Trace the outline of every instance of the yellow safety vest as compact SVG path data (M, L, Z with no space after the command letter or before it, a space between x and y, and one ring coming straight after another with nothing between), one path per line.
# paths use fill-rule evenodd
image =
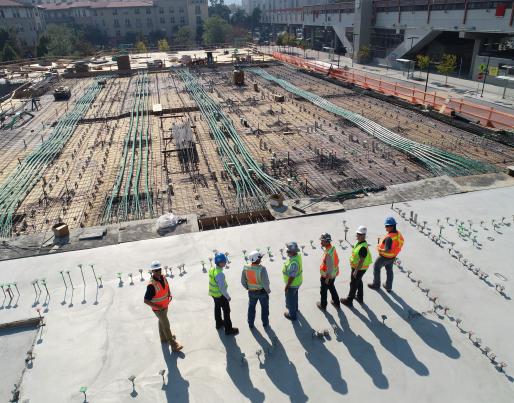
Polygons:
M209 295L213 297L221 297L222 293L218 285L215 280L215 278L221 271L222 273L222 268L216 267L214 267L209 270ZM226 281L225 282L225 287L228 288Z
M283 266L283 271L282 269L284 282L287 284L289 279L288 272L289 267L292 263L296 262L298 266L298 271L296 276L292 283L289 285L292 287L298 287L302 284L303 280L303 276L302 261L301 256L298 254L288 259L287 259Z
M359 252L362 247L365 247L367 250L367 254L365 258L362 266L360 270L365 270L369 267L372 262L372 259L370 251L368 245L366 241L359 243L353 247L352 254L350 258L350 265L352 269L357 268L359 262L361 258L359 255Z

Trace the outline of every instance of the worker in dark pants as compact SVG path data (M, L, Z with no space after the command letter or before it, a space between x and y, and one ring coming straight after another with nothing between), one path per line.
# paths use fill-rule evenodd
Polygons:
M368 284L369 288L377 290L380 289L380 269L385 266L386 272L386 281L383 285L387 292L392 291L393 279L393 265L396 258L400 252L404 244L404 239L401 233L397 230L396 225L397 225L396 221L392 216L385 219L385 227L387 234L380 240L377 248L379 256L374 264L374 278L373 283Z
M282 271L284 283L285 283L285 299L287 311L284 313L284 317L292 321L297 320L298 304L298 295L299 289L303 282L303 276L302 257L297 253L301 251L296 242L290 242L286 244L286 252L288 257L284 263Z
M216 329L224 328L226 335L235 335L239 333L239 329L232 327L230 315L230 303L231 298L228 293L227 288L228 288L223 271L227 261L225 254L221 253L216 253L214 260L216 266L209 270L209 295L213 297L214 303L214 313L216 325Z
M320 266L320 294L321 300L316 304L319 309L323 311L326 310L327 304L327 294L330 290L331 298L331 303L336 309L340 308L339 296L335 287L335 280L339 273L339 258L335 247L331 243L331 235L327 233L323 233L320 238L321 246L324 251L321 265Z
M341 303L352 308L353 304L353 300L356 299L359 303L363 304L363 283L362 279L366 271L372 262L372 259L366 239L367 228L363 226L359 226L356 232L357 243L353 246L352 253L350 260L351 273L350 288L347 298L342 298Z
M153 261L151 265L152 276L147 286L147 289L144 298L144 303L151 307L158 320L159 326L159 334L162 343L170 343L173 352L178 352L184 347L176 341L175 336L171 333L170 325L167 314L168 308L172 298L167 279L162 274L162 267L159 261Z

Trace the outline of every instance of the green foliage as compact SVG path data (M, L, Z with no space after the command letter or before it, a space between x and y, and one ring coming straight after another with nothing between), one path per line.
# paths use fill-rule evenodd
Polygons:
M217 16L228 22L230 20L230 16L231 12L230 8L224 4L224 0L210 0L210 5L208 8L208 13L209 17L212 17Z
M201 43L202 41L204 30L204 21L202 20L200 20L196 27L196 31L195 40L197 43Z
M230 23L233 25L242 27L246 27L248 24L248 17L243 9L239 8L238 8L236 12L231 15L230 19Z
M426 70L428 67L430 63L430 58L428 55L424 55L418 54L416 57L417 64L420 70Z
M252 30L259 26L262 12L260 9L261 8L256 7L248 18L250 22L251 28Z
M23 53L23 50L19 44L15 31L11 29L0 28L0 61L11 61L19 58L19 55Z
M50 41L48 37L46 35L42 35L39 39L36 49L36 53L37 57L39 57L47 55L49 50L48 51L48 46Z
M137 43L136 41L135 48L136 52L140 53L144 53L147 52L147 48L144 42L142 41L138 41Z
M359 61L365 63L369 60L371 52L369 47L364 45L365 46L361 46L358 52L358 57Z
M280 46L289 46L287 45L296 46L297 42L295 36L286 32L280 32L282 33L278 34L276 43Z
M445 75L446 77L445 81L445 85L447 85L448 75L454 71L456 71L455 70L457 66L457 56L453 54L443 54L441 61L437 66L437 68L438 72Z
M176 36L176 43L179 45L187 45L190 43L191 39L191 31L188 27L184 26L177 31Z
M231 27L225 20L218 16L214 16L207 19L204 24L204 30L203 37L204 43L208 45L219 44L225 43L228 37L231 32Z
M18 59L19 57L15 50L13 48L9 43L6 43L3 48L0 58L3 61L12 61Z
M158 47L159 51L165 52L170 50L170 48L167 39L163 38L158 41Z
M69 27L65 25L60 25L52 24L48 26L48 27L44 35L48 38L48 42L47 47L49 56L62 56L71 55L75 54L75 45L78 41L74 31Z

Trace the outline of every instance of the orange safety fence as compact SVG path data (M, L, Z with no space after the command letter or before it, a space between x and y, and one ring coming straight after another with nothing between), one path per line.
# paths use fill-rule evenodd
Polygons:
M426 92L417 88L409 87L404 84L385 80L381 77L372 76L352 68L341 68L327 67L326 63L306 60L302 58L283 54L279 52L271 52L274 58L287 63L356 85L362 88L376 91L385 95L398 97L413 104L430 106L442 114L450 115L453 111L473 122L477 122L487 127L501 129L514 129L514 114L496 110L494 107L489 107L454 98L443 92Z

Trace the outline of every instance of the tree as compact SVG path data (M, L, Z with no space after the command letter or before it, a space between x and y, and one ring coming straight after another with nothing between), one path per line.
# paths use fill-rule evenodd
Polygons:
M252 12L250 16L248 18L250 22L250 26L252 31L253 34L253 32L258 25L259 27L262 12L260 8L256 7L255 7Z
M13 48L9 43L6 43L3 48L2 52L1 53L1 60L4 61L12 61L18 59L19 57L18 55Z
M147 48L144 42L143 41L139 41L135 43L135 48L138 53L143 53L147 52Z
M359 51L358 52L358 60L363 63L365 63L369 60L370 54L370 49L369 47L364 45L365 46L361 46Z
M201 20L197 23L196 30L195 40L197 44L200 44L202 41L204 30L204 23L202 19L199 19Z
M176 38L177 44L186 46L190 43L191 37L191 31L188 27L184 26L177 31Z
M49 53L47 52L49 51L48 47L49 43L49 39L46 35L42 35L39 39L36 49L36 55L39 57L44 56Z
M61 56L72 55L75 51L75 45L78 41L75 32L69 27L65 25L60 25L52 24L48 26L48 27L44 35L48 38L48 43L47 47L49 56Z
M236 12L231 15L230 19L230 23L233 25L241 27L246 27L248 22L248 17L243 9L239 8L238 8Z
M163 38L158 41L158 47L159 51L166 52L170 50L170 48L167 39Z
M221 44L226 42L227 37L231 30L230 26L225 20L218 16L213 16L215 17L210 17L205 21L204 26L203 41L204 39L205 44L210 45L217 44Z
M231 12L230 8L224 4L224 0L210 0L210 5L208 9L208 13L209 17L212 17L217 16L228 22L230 20L230 16Z
M427 55L423 55L420 54L416 55L417 64L420 70L420 75L422 71L427 69L430 63L430 57Z
M443 54L441 61L437 66L437 68L438 72L445 75L445 87L447 84L448 75L453 72L456 68L457 64L457 56L453 54Z
M167 35L165 30L152 30L148 35L148 39L149 43L153 46L158 45L159 40L164 39L165 39ZM141 37L139 40L143 41L142 40Z

